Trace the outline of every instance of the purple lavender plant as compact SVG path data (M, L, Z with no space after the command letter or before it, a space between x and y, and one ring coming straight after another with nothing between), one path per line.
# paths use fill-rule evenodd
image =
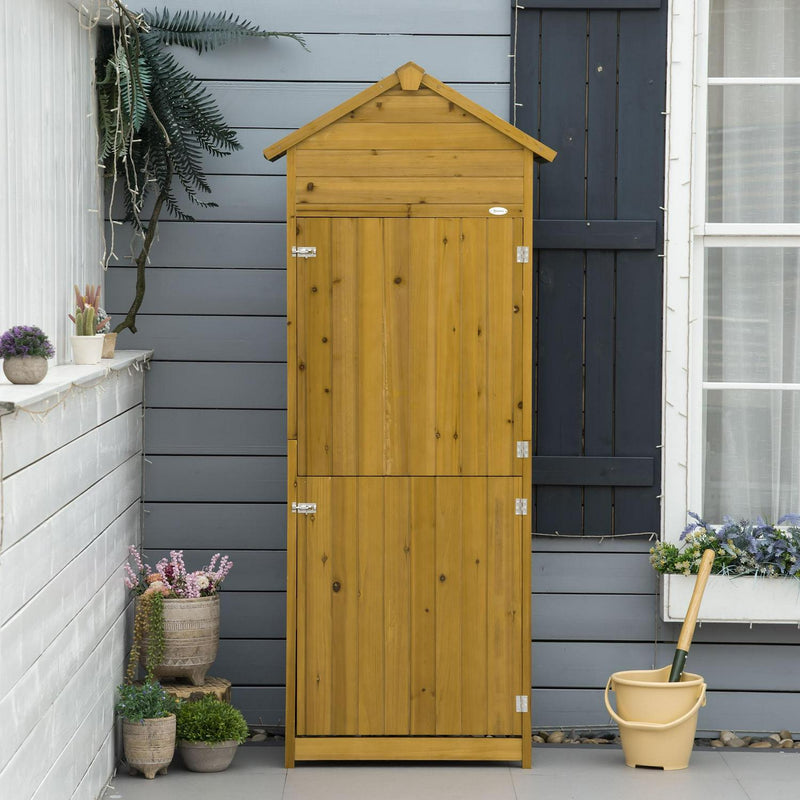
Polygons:
M0 338L0 356L4 359L20 356L38 356L48 359L54 357L55 349L44 332L37 326L17 325L4 332Z

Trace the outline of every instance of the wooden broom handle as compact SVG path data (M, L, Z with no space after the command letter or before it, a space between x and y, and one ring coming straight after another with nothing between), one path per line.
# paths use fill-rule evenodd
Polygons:
M716 552L712 549L706 549L703 554L694 588L677 644L677 649L688 652L690 648L703 595L713 564Z

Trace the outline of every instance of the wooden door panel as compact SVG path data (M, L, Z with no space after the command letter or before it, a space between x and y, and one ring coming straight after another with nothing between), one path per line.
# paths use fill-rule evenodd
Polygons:
M521 219L335 219L311 218L298 220L297 244L317 247L317 258L297 259L299 473L310 475L498 475L520 475L523 467L515 455L515 440L523 438L523 265L516 263L516 246L523 240Z
M387 478L312 478L298 478L298 497L317 504L317 514L298 516L298 552L297 731L300 736L353 735L520 735L520 721L513 702L516 694L527 693L522 683L522 525L514 514L514 499L520 488L518 478L391 477Z

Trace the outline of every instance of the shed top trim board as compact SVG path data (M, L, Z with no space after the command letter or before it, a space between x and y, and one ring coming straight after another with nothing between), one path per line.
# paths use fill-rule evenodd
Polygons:
M273 161L283 156L287 151L340 119L357 108L399 85L403 91L414 92L422 88L433 91L528 150L532 151L536 160L550 162L556 157L556 152L435 78L425 73L424 69L412 62L408 62L386 77L265 149L263 154L268 160Z

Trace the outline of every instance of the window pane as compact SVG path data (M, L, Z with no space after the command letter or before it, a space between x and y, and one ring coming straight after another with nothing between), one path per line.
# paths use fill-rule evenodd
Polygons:
M748 223L795 223L800 221L800 86L710 86L708 92L708 115L707 218L709 222Z
M800 249L796 248L713 248L706 251L704 322L704 380L711 381L800 383Z
M724 515L753 519L760 516L774 523L781 515L800 510L800 391L713 390L704 392L704 429L705 453L702 515L708 520L720 521Z
M800 48L796 47L800 36L800 3L796 0L711 0L709 55L709 76L714 77L790 77L800 75Z

